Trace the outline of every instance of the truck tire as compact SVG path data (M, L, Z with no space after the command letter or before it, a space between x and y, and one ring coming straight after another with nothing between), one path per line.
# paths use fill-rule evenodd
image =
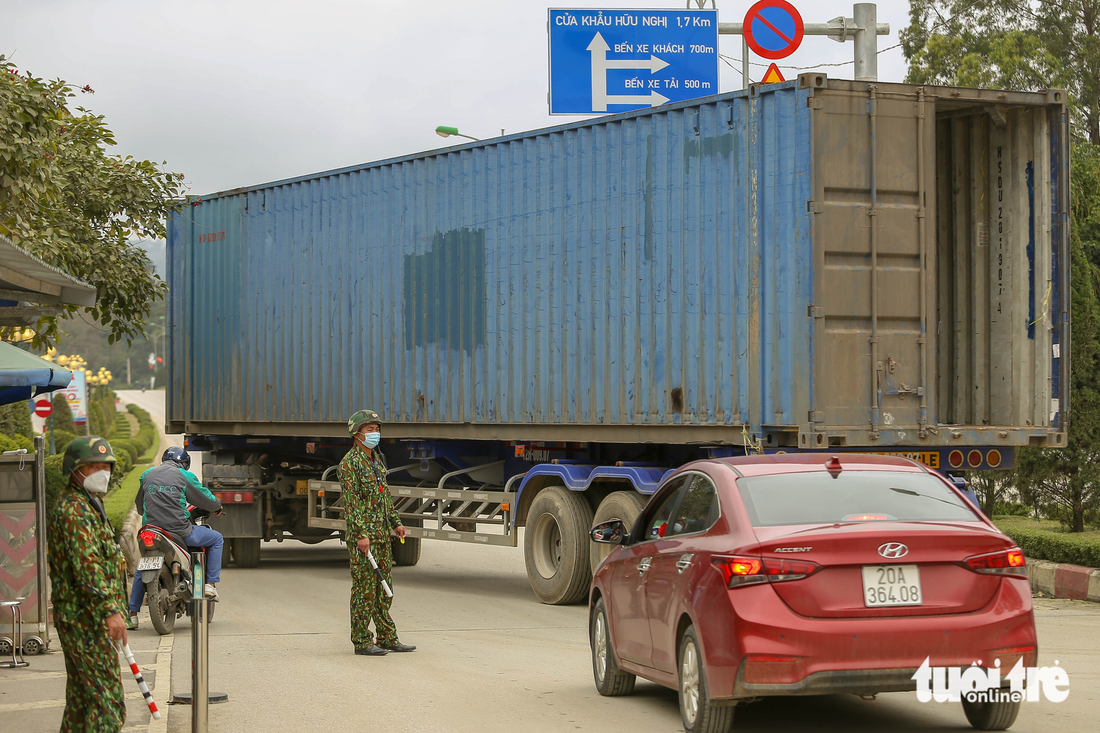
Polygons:
M240 568L256 568L260 563L260 554L261 538L235 538L231 540L231 550L235 565Z
M419 562L421 551L421 542L420 538L407 537L403 545L398 538L391 538L391 550L393 562L395 566L414 566Z
M536 596L545 604L562 605L580 602L587 597L591 576L589 557L589 534L593 517L592 511L582 495L559 485L545 488L535 498L528 513L524 538L525 563L530 584Z
M617 491L610 494L601 502L595 514L593 525L617 519L622 521L629 532L646 503L647 497L636 491ZM590 560L591 570L594 575L599 565L610 553L614 549L614 545L597 543L590 540Z

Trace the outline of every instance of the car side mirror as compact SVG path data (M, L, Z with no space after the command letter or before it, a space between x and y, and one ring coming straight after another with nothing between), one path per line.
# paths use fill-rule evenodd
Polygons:
M612 520L595 525L590 532L590 536L592 540L598 543L620 545L624 543L627 533L627 529L621 520Z

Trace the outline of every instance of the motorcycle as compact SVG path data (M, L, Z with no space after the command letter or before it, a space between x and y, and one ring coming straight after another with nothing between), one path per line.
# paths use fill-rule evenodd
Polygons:
M146 599L153 627L161 636L173 632L176 620L184 615L190 615L190 602L193 596L193 572L191 555L192 551L205 553L207 548L191 548L181 539L154 525L143 525L139 531L139 547L141 555L137 567L146 591ZM193 525L203 525L211 513L193 506L187 506L188 518ZM215 603L210 603L208 620L213 621Z

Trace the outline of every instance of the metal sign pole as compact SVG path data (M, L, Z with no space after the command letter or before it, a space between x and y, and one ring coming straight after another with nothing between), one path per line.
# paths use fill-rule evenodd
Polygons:
M847 18L841 16L824 23L804 23L804 35L826 36L837 42L843 43L850 39L854 41L855 81L878 81L877 62L878 45L877 36L890 34L890 24L877 22L877 5L873 3L858 3L853 5L853 17ZM718 27L718 35L741 35L744 40L743 22L719 22ZM742 42L742 62L743 88L747 88L750 83L749 66L749 51L747 42Z
M854 40L855 81L878 81L877 62L877 33L868 33L868 29L877 28L877 5L870 3L860 3L853 6L853 17L857 28Z
M34 436L34 444L35 480L37 485L35 495L37 518L36 536L38 553L37 583L38 607L40 626L44 639L43 649L48 651L50 643L48 609L48 571L47 522L45 498L46 484L44 464L45 458L45 440L43 436Z
M204 597L205 577L205 552L196 552L191 554L192 564L193 594L191 603L192 635L192 733L207 733L209 700L208 691L208 616L207 611L209 602Z

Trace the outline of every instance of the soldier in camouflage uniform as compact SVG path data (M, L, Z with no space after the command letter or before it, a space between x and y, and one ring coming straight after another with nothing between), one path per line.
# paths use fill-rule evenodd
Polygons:
M106 492L115 458L107 440L96 435L72 439L65 451L62 467L70 482L61 491L48 522L49 563L55 624L63 648L67 675L66 704L61 729L61 733L120 731L124 723L126 711L120 674L120 662L112 641L126 642L126 600L124 559L99 498Z
M352 585L351 604L351 638L357 654L380 656L392 651L411 652L416 646L400 644L395 626L389 613L393 598L387 597L367 558L368 548L392 589L390 531L403 539L407 529L401 524L388 489L384 459L376 450L380 437L381 420L377 414L369 410L359 410L350 417L348 427L355 444L342 460L338 468L347 526L346 539L351 558ZM373 619L378 638L376 644L369 627Z

